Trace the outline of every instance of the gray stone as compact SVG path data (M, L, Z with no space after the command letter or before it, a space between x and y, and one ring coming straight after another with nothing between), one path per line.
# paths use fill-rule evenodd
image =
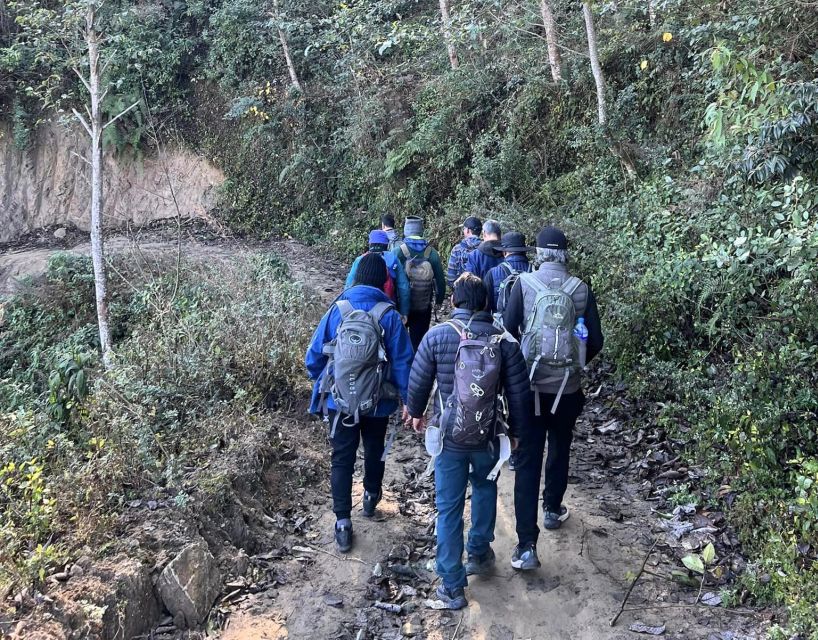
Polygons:
M56 229L53 233L54 237L57 239L63 239L65 238L67 233L66 229L61 227L61 228Z
M222 579L213 557L204 541L186 546L162 571L156 585L160 598L180 628L194 628L205 620L221 589Z

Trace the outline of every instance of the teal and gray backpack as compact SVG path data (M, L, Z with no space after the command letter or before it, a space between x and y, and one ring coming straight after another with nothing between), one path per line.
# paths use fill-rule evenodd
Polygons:
M509 297L522 272L517 270L509 262L504 262L499 265L507 275L499 284L495 307L496 309L493 315L494 320L494 324L497 328L504 329L502 314L507 306Z
M573 295L582 282L578 277L570 277L564 281L556 279L548 284L543 283L535 274L521 274L519 282L534 291L534 300L526 318L520 342L521 349L527 363L531 388L536 391L549 384L562 383L550 412L555 413L570 375L581 368L576 341L572 335L576 320L576 312ZM535 413L540 416L539 399L540 393L535 393Z
M388 364L384 341L384 332L380 324L381 319L394 306L388 302L379 302L369 311L354 309L348 301L340 300L335 303L341 317L335 339L324 345L323 352L328 358L319 392L326 419L328 414L327 401L330 394L338 410L329 437L334 437L336 427L343 413L343 426L352 426L359 423L360 417L370 415L374 412L380 399L385 396L384 389L387 380Z

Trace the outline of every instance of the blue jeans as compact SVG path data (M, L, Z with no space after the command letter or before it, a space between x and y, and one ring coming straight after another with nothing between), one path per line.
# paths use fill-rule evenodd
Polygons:
M437 515L437 555L436 564L437 572L447 589L458 589L467 585L466 575L462 560L464 545L464 527L463 516L468 480L472 482L471 513L472 523L466 547L469 554L482 555L488 551L493 540L496 517L497 483L486 479L499 457L499 448L495 446L494 451L457 451L445 450L435 460L435 482ZM474 471L469 473L470 463Z

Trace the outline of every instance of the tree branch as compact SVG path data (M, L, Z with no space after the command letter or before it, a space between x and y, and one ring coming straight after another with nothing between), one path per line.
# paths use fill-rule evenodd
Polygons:
M71 154L84 162L89 165L91 165L91 162L86 158L80 154L77 153L73 151L72 150Z
M117 120L128 113L136 107L138 106L140 101L134 103L129 107L121 112L110 120L103 126L103 131L105 130Z
M88 92L90 93L91 89L89 81L85 78L79 70L78 68L74 67L73 66L73 70L75 73L77 75Z
M89 136L93 135L90 127L83 116L79 113L76 109L72 108L72 112L73 112L75 116L85 129Z

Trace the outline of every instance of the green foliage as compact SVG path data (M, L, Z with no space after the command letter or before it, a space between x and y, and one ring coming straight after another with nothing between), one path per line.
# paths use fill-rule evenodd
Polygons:
M111 308L116 310L116 357L112 369L104 372L98 364L98 345L85 339L94 335L92 268L88 258L58 253L49 263L45 277L5 302L0 344L6 366L0 386L3 407L0 424L0 583L12 582L20 586L39 581L63 560L66 549L96 540L97 528L106 529L126 500L161 485L179 491L179 504L189 504L196 487L185 472L228 447L263 409L278 406L302 381L302 360L308 337L302 329L315 323L318 311L299 285L291 281L286 264L271 254L248 254L223 262L182 261L177 271L175 260L152 257L148 263L137 255L117 257L110 279Z

